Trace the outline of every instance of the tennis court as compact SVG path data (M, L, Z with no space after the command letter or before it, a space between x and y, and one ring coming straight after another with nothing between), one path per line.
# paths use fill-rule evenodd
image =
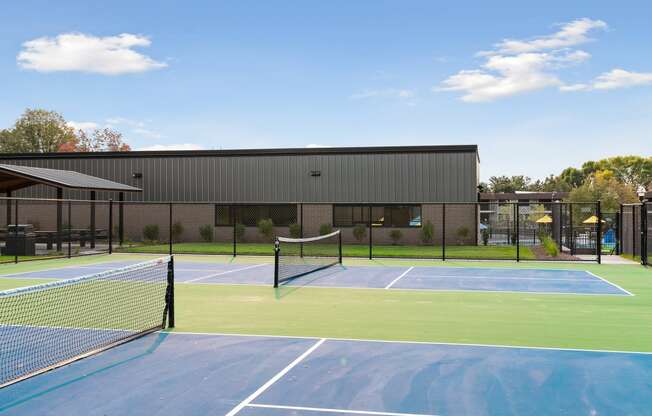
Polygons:
M0 390L0 411L8 415L30 414L105 415L130 414L206 414L252 416L267 415L499 415L535 414L646 414L652 406L649 383L652 378L652 355L646 354L462 345L223 335L155 333L89 358Z
M628 291L590 272L581 270L533 269L521 268L515 269L480 267L413 266L407 267L385 266L353 266L335 265L286 282L290 286L391 289L396 290L473 291L486 291L565 294L632 295ZM242 264L188 261L178 260L175 265L175 281L179 283L206 284L215 284L270 285L273 280L274 266L268 263ZM135 260L103 263L5 275L6 278L69 279L126 266L138 262Z

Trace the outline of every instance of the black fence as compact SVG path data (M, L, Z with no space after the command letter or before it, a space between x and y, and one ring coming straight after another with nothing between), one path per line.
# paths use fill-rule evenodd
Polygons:
M476 203L344 204L308 203L258 204L190 202L185 203L55 200L16 198L0 198L0 261L11 262L52 257L64 257L115 252L131 253L225 255L274 255L273 242L276 236L300 238L324 235L338 229L342 232L342 253L345 257L376 258L405 258L479 260L601 261L601 254L611 249L607 237L617 233L609 221L604 220L598 203L516 203L498 202Z
M621 226L620 239L620 253L630 257L644 265L649 265L652 260L652 244L649 243L652 239L652 202L644 202L636 204L623 204L620 208L620 222Z

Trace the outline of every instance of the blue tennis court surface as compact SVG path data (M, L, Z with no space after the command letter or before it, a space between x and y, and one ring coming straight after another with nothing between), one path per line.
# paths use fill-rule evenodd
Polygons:
M343 266L337 265L285 283L292 286L358 288L447 291L473 291L607 295L631 295L631 293L589 272L578 270L530 269L513 268L453 267L436 266L428 267L364 266ZM267 263L253 264L217 263L176 260L175 265L175 280L180 283L211 284L271 285L273 278L273 265ZM121 261L14 274L2 276L25 279L32 278L67 279L95 273L137 263Z
M652 354L461 345L247 336L154 333L91 357L15 384L0 390L0 413L8 415L123 415L127 414L260 416L401 415L649 415L652 408Z

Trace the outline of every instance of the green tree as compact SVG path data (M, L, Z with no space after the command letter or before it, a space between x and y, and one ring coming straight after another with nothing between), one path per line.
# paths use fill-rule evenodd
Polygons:
M584 173L580 170L573 167L570 167L563 170L559 176L559 180L569 185L571 188L575 188L581 186L585 179Z
M592 177L588 179L579 187L572 190L569 195L569 201L574 202L594 202L600 199L602 211L607 212L614 212L618 210L621 203L630 203L637 202L638 198L633 186L621 182L617 180L612 171L595 171Z
M521 175L508 177L506 176L494 176L490 177L489 182L489 188L491 192L499 193L502 192L512 192L528 190L528 189L531 184L531 178Z
M67 125L63 116L56 112L39 109L27 109L15 123L13 127L0 132L0 151L4 152L31 153L57 152L67 143L76 141L75 133L72 128Z

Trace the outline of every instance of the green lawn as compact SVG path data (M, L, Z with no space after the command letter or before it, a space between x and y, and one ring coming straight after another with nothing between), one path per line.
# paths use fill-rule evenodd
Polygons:
M516 259L516 248L512 246L452 246L446 246L446 257L451 258L494 259ZM373 257L439 258L442 256L442 246L410 245L373 245ZM178 243L173 245L173 252L181 254L233 254L233 243ZM273 244L255 243L238 243L237 248L237 255L273 255ZM170 247L166 244L159 244L155 245L144 245L116 248L120 252L145 253L168 253ZM367 245L355 244L344 244L343 249L343 257L368 257L369 249ZM521 247L520 252L521 259L535 259L534 255L529 248ZM319 251L321 247L324 253L334 253L333 246L317 246L314 250Z

